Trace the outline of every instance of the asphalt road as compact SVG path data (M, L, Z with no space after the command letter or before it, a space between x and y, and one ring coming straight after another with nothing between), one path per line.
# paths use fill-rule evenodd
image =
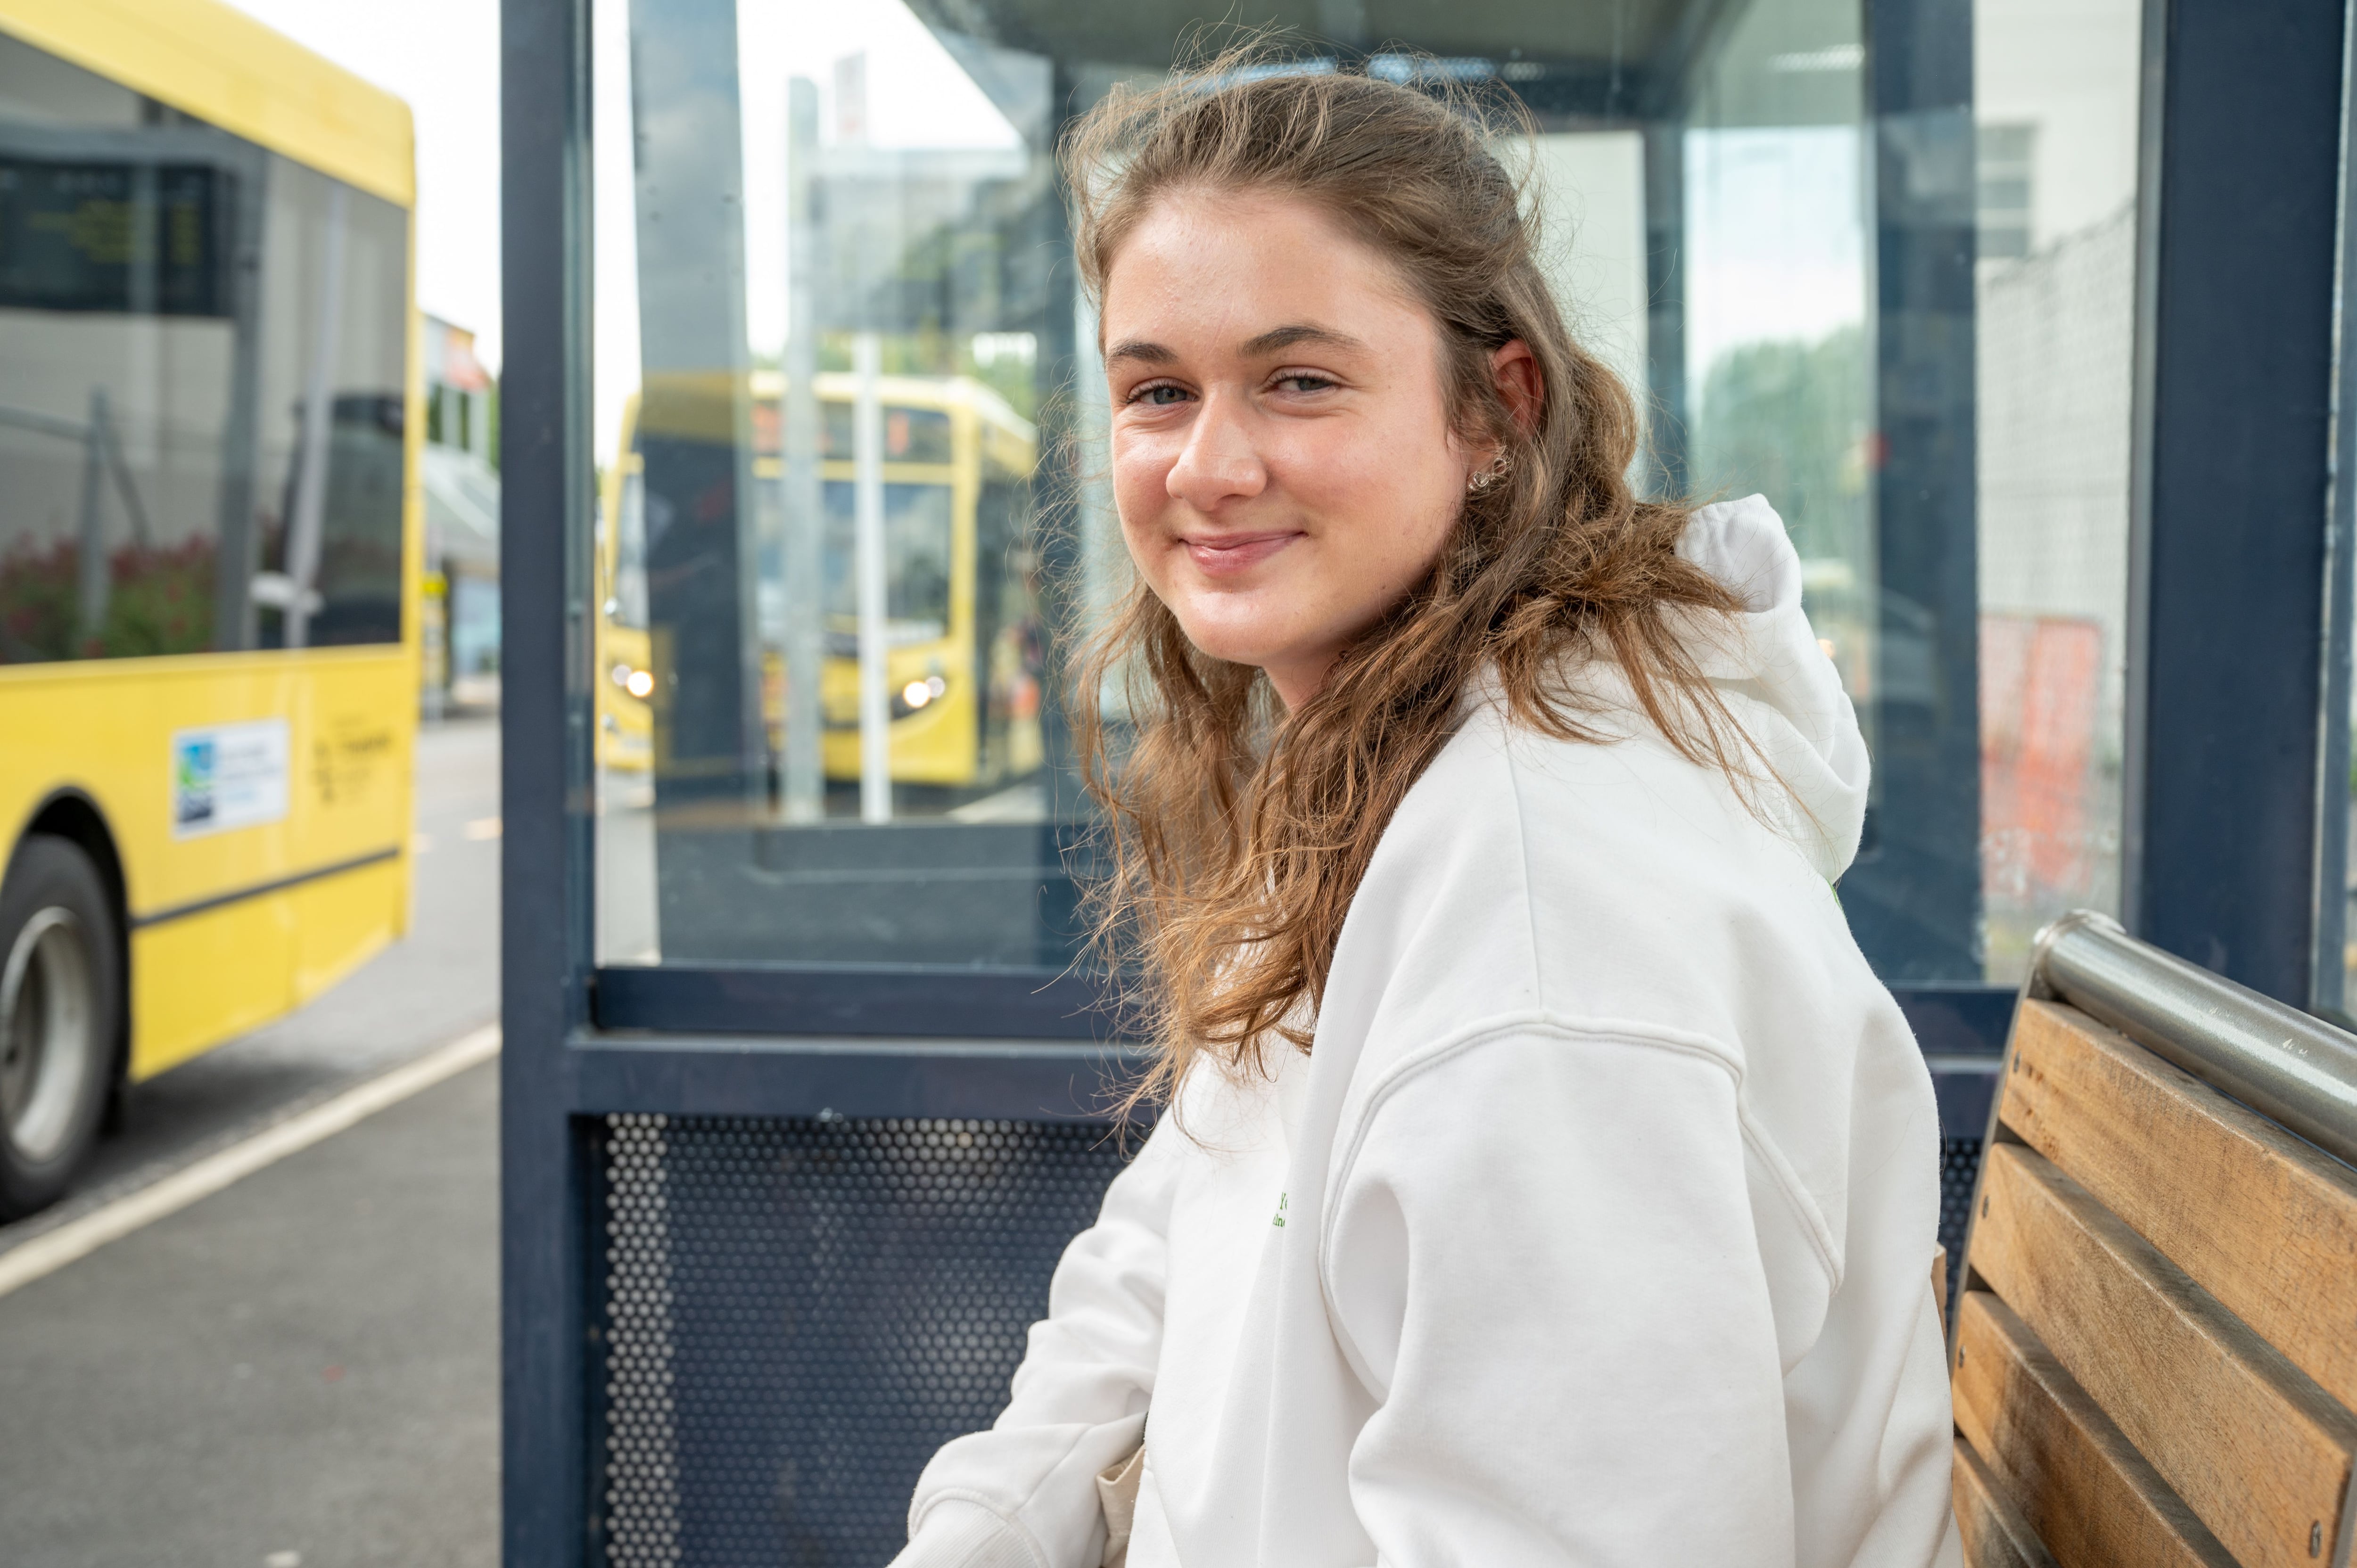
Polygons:
M496 1064L473 1069L4 1297L0 1306L0 1557L13 1568L335 1568L346 1564L493 1564L498 1555ZM84 1186L51 1212L0 1230L0 1251L494 1018L498 995L498 744L495 725L472 720L428 729L420 736L415 914L410 936L307 1009L134 1090L123 1134L107 1142Z

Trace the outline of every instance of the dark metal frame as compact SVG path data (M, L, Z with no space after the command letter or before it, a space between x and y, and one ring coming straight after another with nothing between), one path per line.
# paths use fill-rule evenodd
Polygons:
M2336 221L2338 242L2330 508L2327 521L2319 669L2319 702L2310 1006L2345 1025L2351 1024L2345 953L2349 936L2349 868L2351 811L2352 677L2357 677L2357 487L2349 467L2357 457L2357 359L2348 353L2352 311L2357 309L2357 270L2350 267L2351 220L2357 211L2357 113L2352 114L2352 88L2357 81L2357 32L2343 43L2341 151L2342 183Z
M645 966L600 968L594 978L593 1015L597 1028L770 1034L781 1028L855 1036L892 1036L1096 1041L1114 1037L1109 999L1083 976L1059 971L867 966L860 969L781 964L736 967Z
M596 1124L608 1112L1109 1120L1115 1088L1138 1064L1070 1023L1096 999L1054 975L840 974L759 971L607 971L593 968L587 575L577 523L592 505L587 383L590 232L587 6L583 0L504 0L502 45L506 366L503 381L503 886L502 1231L503 1560L510 1564L579 1564L594 1551L599 1499L588 1492L599 1248L589 1230ZM772 1034L695 1035L678 1031L748 1027Z
M582 1562L587 1504L584 1457L587 1274L576 1130L563 1092L567 1037L586 1015L588 908L576 899L587 862L581 800L587 689L579 636L582 595L571 537L588 500L586 349L589 304L588 19L584 0L506 0L502 6L503 314L508 347L502 381L502 875L501 1260L503 1561L513 1565Z
M746 968L597 970L592 958L587 567L577 525L592 506L588 405L590 202L587 0L502 0L506 371L503 381L504 823L502 1145L505 1561L515 1567L582 1562L596 1540L588 1450L598 1248L589 1231L590 1155L598 1119L610 1112L1101 1119L1133 1058L1106 1044L1114 1021L1088 983L1052 973ZM2126 909L2138 934L2276 997L2307 1004L2339 867L2317 871L2335 742L2318 713L2340 621L2327 618L2327 439L2341 171L2342 11L2338 0L2148 0L2132 599ZM1943 1123L1962 1135L1983 1122L2014 997L1986 986L1910 983L1897 993L1936 1072ZM1934 36L1960 0L1862 0L1885 46L1916 24L1919 57L1877 70L1878 113L1954 108ZM1969 233L1959 271L1953 223L1882 242L1880 261L1970 286ZM1970 486L1970 466L1928 435L1883 484ZM1951 702L1971 701L1971 649L1952 650ZM1933 587L1959 580L1953 560L1924 564ZM2344 547L2357 501L2334 496Z
M1859 859L1842 880L1853 930L1877 972L1894 984L1966 982L1981 974L1980 786L1977 723L1957 720L1978 713L1976 495L1976 182L1973 108L1973 10L1970 0L1864 0L1874 217L1877 457L1873 485L1880 595L1873 797ZM1892 672L1902 660L1921 662L1929 689L1901 698Z
M2312 1000L2331 395L2346 13L2339 0L2147 0L2140 189L2123 909L2129 931L2262 993L2303 1006Z

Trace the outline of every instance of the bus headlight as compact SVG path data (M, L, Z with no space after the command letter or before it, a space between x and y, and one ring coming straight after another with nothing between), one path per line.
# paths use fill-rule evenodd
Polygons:
M645 700L654 689L654 680L651 671L635 668L624 662L617 662L609 671L610 679L634 697Z
M943 695L947 689L947 681L937 672L924 679L910 681L900 689L893 705L895 717L906 716L922 709Z

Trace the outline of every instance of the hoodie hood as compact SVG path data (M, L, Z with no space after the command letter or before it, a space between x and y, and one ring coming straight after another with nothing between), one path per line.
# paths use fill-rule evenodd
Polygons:
M1730 589L1743 603L1742 612L1727 618L1681 613L1702 670L1755 744L1773 778L1763 781L1755 804L1829 882L1839 878L1855 858L1862 829L1871 768L1852 703L1802 608L1801 564L1775 509L1757 494L1697 510L1680 536L1676 553Z

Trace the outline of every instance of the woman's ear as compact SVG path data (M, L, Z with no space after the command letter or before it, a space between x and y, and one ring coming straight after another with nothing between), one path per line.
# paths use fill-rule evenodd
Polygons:
M1524 341L1517 338L1497 349L1491 357L1491 367L1494 383L1520 433L1526 438L1536 431L1544 392L1543 373L1534 354Z

